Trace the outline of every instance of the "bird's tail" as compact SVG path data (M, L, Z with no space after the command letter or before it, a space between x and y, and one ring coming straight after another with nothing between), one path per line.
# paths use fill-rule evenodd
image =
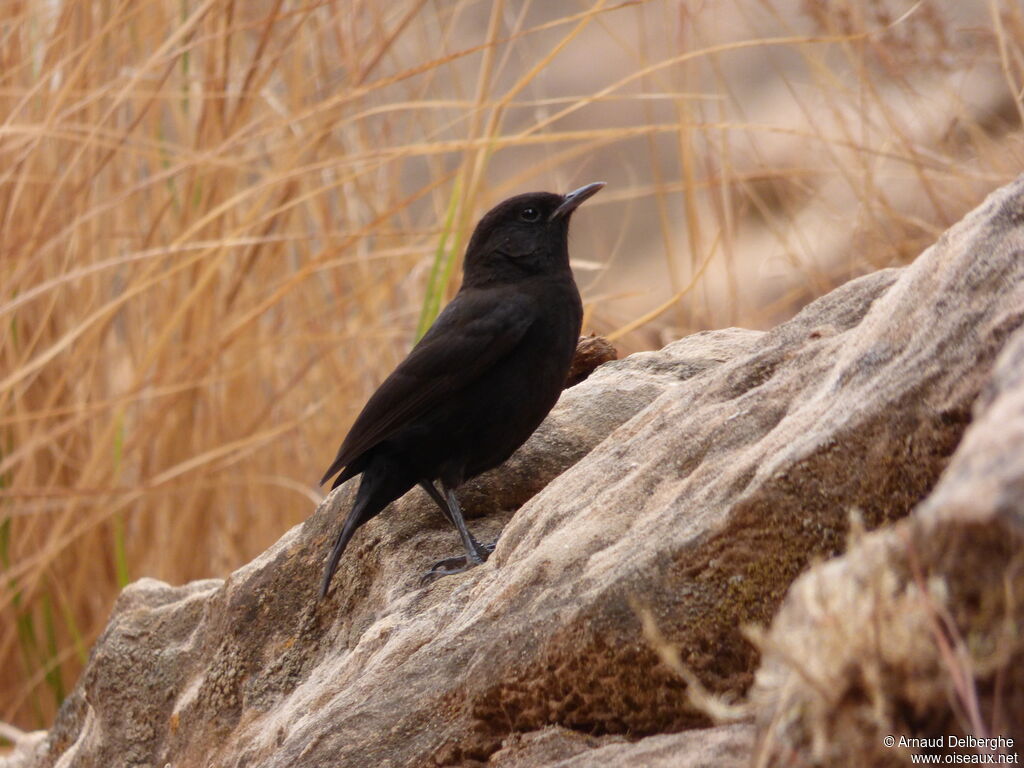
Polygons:
M335 487L356 472L363 472L355 501L336 539L325 569L319 592L320 600L327 594L331 579L346 548L355 531L363 524L378 514L392 501L402 495L412 487L413 481L400 466L383 459L377 458L366 467L361 461L350 464L335 483Z
M322 485L327 482L330 478L344 468L331 485L331 490L335 489L348 480L364 471L365 465L365 461L361 459L350 461L347 456L343 456L339 455L320 480L318 485Z
M319 599L323 599L326 595L333 575L337 567L341 557L349 541L361 522L362 513L365 503L361 504L357 500L336 539L325 569L319 592Z
M334 475L345 466L345 463L339 459L335 459L334 461L319 481L318 485L322 486L325 483ZM332 486L332 490L342 483L344 481L336 481Z

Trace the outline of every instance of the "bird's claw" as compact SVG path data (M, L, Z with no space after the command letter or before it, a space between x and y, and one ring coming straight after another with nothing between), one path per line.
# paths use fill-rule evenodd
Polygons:
M464 572L478 563L468 563L466 556L459 556L442 560L432 566L421 578L421 584L425 586L444 576L452 575Z
M486 561L495 548L497 541L487 544L477 544L478 548L474 558L461 555L444 559L437 562L421 577L421 584L425 586L442 577L464 572Z
M482 560L485 562L495 549L498 541L496 538L494 541L486 544L481 544L477 541L477 545L481 551L486 553L486 555L482 555Z

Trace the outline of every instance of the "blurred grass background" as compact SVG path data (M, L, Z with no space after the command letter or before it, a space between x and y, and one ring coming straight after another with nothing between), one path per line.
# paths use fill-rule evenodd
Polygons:
M359 408L457 286L461 249L478 215L509 194L607 180L610 186L576 215L572 256L587 308L586 329L610 335L625 354L707 327L772 325L851 276L910 260L984 196L1023 168L1024 12L1015 0L904 2L730 0L621 2L280 0L9 0L0 5L0 718L23 728L45 727L79 672L121 586L146 575L172 582L227 575L310 514L321 493L313 486Z

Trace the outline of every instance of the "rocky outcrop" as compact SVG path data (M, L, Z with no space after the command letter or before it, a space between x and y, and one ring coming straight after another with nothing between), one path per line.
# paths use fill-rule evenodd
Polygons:
M753 728L746 724L734 724L717 727L694 729L672 734L652 736L632 742L623 737L595 737L555 726L523 734L517 733L507 739L500 750L492 755L487 765L496 768L535 768L539 766L557 766L561 768L605 768L609 766L642 766L646 768L712 768L747 765L753 744Z
M940 477L985 458L963 458L947 471L981 393L994 403L993 362L1024 318L1024 180L994 195L909 266L859 278L809 305L794 319L767 333L731 330L695 334L663 349L607 364L567 392L542 428L505 466L478 479L462 496L475 534L501 538L488 564L423 587L419 575L436 559L458 551L458 541L424 495L413 491L356 535L325 602L314 601L324 551L353 496L351 484L330 496L309 520L228 579L173 587L147 580L126 588L78 686L28 765L319 766L745 764L754 748L752 724L713 727L641 632L641 615L651 616L682 662L713 694L736 698L748 691L760 658L742 627L770 623L791 584L809 565L844 551L852 509L867 527L894 538L916 521L890 526L931 495ZM828 763L810 716L787 676L785 639L821 629L788 603L767 639L768 656L755 700L786 717L759 719L760 756L771 734ZM921 553L925 570L956 562L937 541ZM978 538L978 546L1011 548L1007 522L1001 540ZM936 493L920 510L948 508ZM1020 678L1000 677L1020 697ZM1013 372L999 378L1020 395ZM1003 363L1021 374L1020 354ZM976 608L997 615L1000 603ZM970 600L970 590L943 598Z
M859 539L846 555L814 569L795 583L763 644L765 658L752 696L761 724L757 765L776 764L874 766L909 765L914 752L966 758L1003 754L1019 755L1024 745L1024 470L1024 331L1016 332L1000 357L994 373L975 406L974 419L946 472L928 499L907 520ZM995 748L953 745L950 737L966 738L1013 739Z

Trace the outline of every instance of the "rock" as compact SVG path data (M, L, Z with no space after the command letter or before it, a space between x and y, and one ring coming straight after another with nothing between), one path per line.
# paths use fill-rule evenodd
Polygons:
M597 335L581 336L567 377L566 387L572 387L583 381L598 367L603 364L618 359L618 353L614 346L605 338Z
M13 750L8 754L0 755L0 768L19 768L25 765L30 765L37 761L44 759L47 734L43 731L35 731L27 733L8 733L13 729L0 722L0 738L13 743Z
M359 532L342 562L333 599L318 609L309 590L343 511L352 503L354 483L333 494L307 524L294 528L262 556L223 581L211 580L173 588L147 578L126 588L114 608L110 625L97 643L83 679L65 703L50 734L47 766L62 754L66 764L109 766L116 757L130 765L199 760L208 751L196 738L201 730L218 737L234 728L250 705L271 711L276 700L311 683L310 676L335 642L344 658L363 637L386 637L395 627L424 610L423 600L440 604L447 588L418 589L419 576L438 556L458 549L458 539L417 490ZM607 365L567 393L536 434L500 470L480 477L459 494L469 517L488 516L472 526L495 535L516 508L669 387L751 349L762 333L732 329L685 338L657 353L645 353ZM117 733L114 739L95 735L102 723L103 733Z
M497 752L493 754L487 764L491 768L534 768L539 765L554 768L605 768L609 766L642 766L646 768L746 768L749 764L755 731L751 724L743 723L703 729L695 729L675 734L655 735L631 743L622 737L595 737L556 727L515 736Z
M678 750L744 752L750 726L708 730L708 718L690 703L683 685L642 637L640 614L647 610L685 663L712 692L736 697L748 689L759 659L740 627L770 621L791 583L811 562L843 552L851 507L873 528L903 517L929 494L959 442L997 355L1024 317L1024 180L996 193L905 270L885 270L848 283L768 333L733 330L696 334L661 350L607 364L564 395L539 431L505 466L478 479L462 496L475 534L502 537L488 564L421 589L419 576L436 558L459 551L457 538L418 490L358 532L323 603L314 600L325 550L353 496L351 484L332 494L309 520L226 580L172 588L148 580L126 588L79 684L58 717L38 765L127 765L392 766L512 764L522 749L571 765L681 762Z
M556 764L560 768L604 768L608 766L643 766L647 768L744 768L748 766L753 739L753 728L743 723L704 729L696 729L679 733L652 736L630 744L615 744L601 747Z
M884 738L945 740L940 756L985 756L989 751L949 747L949 736L1012 737L1015 746L1003 752L1018 755L1024 745L1024 606L1024 368L1024 332L1017 330L999 359L993 377L974 407L974 420L932 494L904 522L864 537L844 556L813 569L793 586L764 643L765 655L752 697L760 713L760 765L776 765L784 754L787 764L851 766L910 765L912 753L928 750L887 748Z

